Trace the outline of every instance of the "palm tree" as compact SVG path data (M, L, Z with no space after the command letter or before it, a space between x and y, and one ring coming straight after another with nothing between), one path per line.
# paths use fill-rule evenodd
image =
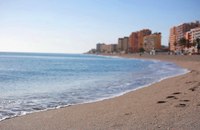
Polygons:
M198 53L200 53L200 39L198 37L196 40Z
M144 48L139 48L139 52L143 52L142 53L145 51Z
M181 38L178 43L179 45L183 46L187 45L187 40L185 38Z

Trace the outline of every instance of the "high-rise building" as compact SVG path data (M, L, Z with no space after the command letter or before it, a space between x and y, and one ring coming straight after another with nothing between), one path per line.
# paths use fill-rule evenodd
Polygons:
M106 45L103 43L99 43L97 44L96 45L96 51L97 53L101 53L102 49L102 46Z
M117 49L119 52L123 50L123 45L122 47L123 43L123 38L119 38L118 40Z
M140 48L143 48L143 40L144 36L150 35L151 34L151 30L149 29L144 29L142 30L141 30L137 32L132 32L130 36L129 37L129 46L130 46L129 50L132 52L138 52Z
M112 53L117 51L117 44L110 44L110 48L109 52Z
M138 43L139 41L138 45L139 43L138 47L140 47L137 49L143 48L143 41L144 43L143 39L144 37L150 35L151 34L151 30L147 29L142 29L144 30L140 30L138 33Z
M171 50L175 50L175 44L177 44L176 41L176 27L171 27L173 28L170 28L169 43L169 49Z
M186 32L186 35L185 36L187 41L188 39L189 43L195 43L197 38L199 38L200 40L200 27L196 27L198 28L191 29L190 31Z
M175 49L174 44L177 43L175 44L179 43L180 39L185 38L187 32L194 28L199 27L200 25L199 21L195 21L197 22L185 23L181 24L170 29L169 42L171 52L172 51L176 50ZM174 34L175 36L175 43L174 40ZM175 33L174 31L175 29Z
M155 49L156 50L162 49L161 48L161 33L155 33L144 37L144 41L143 46L144 50L149 52L150 51Z
M129 52L137 52L138 50L138 33L136 32L132 32L130 36L129 37Z
M123 48L123 50L126 54L128 52L129 46L129 37L124 37L123 40L122 44Z
M128 52L129 44L128 46L129 38L130 37L125 37L123 38L119 38L118 41L117 48L118 52L123 52L127 53Z

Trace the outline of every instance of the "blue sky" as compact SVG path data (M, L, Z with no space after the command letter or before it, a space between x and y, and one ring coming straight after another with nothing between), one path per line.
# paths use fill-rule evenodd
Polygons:
M111 43L117 43L117 39L120 37L129 36L131 32L140 30L145 28L149 28L154 32L162 32L162 44L167 46L170 27L186 22L191 22L196 20L200 20L200 12L199 10L200 0L0 0L0 51L29 52L42 52L65 53L81 53L95 47L96 43L100 42Z

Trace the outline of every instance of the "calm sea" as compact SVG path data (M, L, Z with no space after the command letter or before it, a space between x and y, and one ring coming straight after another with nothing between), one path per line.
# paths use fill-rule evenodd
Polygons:
M156 61L144 60L129 59L113 57L108 57L77 54L51 54L29 53L0 53L0 120L38 111L53 109L76 104L96 101L117 96L136 89L150 84L159 81L164 78L182 74L187 72L187 70L181 68L172 63Z

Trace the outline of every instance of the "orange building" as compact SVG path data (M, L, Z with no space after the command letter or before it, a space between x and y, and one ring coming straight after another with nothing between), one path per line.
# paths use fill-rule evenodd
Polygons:
M171 50L175 50L176 38L176 27L172 27L170 30L169 41L169 49Z
M143 39L144 37L150 35L151 34L151 30L147 29L142 29L144 30L140 30L138 33L138 45L139 43L138 47L140 47L137 49L143 48L143 41L144 43Z
M143 40L144 36L150 35L151 34L151 30L149 29L145 29L141 30L137 32L132 32L130 36L129 37L129 51L132 52L139 52L139 49L142 48L143 48Z
M179 43L180 39L185 38L187 32L194 28L199 27L200 25L199 21L195 21L197 22L185 23L184 23L170 29L169 42L169 47L171 51L174 51L175 49L174 43Z
M139 47L138 46L138 33L136 32L132 32L130 36L129 37L129 52L137 52Z

